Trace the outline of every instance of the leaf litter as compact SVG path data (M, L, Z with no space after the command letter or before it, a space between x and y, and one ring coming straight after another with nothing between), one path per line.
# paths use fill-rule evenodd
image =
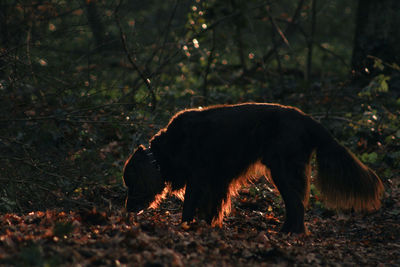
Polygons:
M392 183L387 193L380 210L371 214L337 213L313 205L306 213L306 224L310 232L310 235L287 235L279 232L284 216L283 205L271 191L265 188L253 195L250 190L244 189L234 202L232 213L225 218L222 228L211 227L202 221L185 224L180 223L182 203L174 198L169 198L156 210L150 209L138 214L124 212L122 198L107 205L99 205L98 209L78 208L67 211L60 210L35 211L24 214L0 214L0 265L7 266L156 266L306 266L362 265L373 266L400 266L400 183Z

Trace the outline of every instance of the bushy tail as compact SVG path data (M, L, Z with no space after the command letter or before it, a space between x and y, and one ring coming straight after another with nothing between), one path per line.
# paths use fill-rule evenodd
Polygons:
M316 157L318 168L318 173L316 185L325 200L327 207L338 209L353 209L356 211L371 211L379 209L380 205L380 200L384 191L383 185L376 173L365 165L358 159L346 148L338 143L334 139L321 125L314 121L313 134L317 142Z

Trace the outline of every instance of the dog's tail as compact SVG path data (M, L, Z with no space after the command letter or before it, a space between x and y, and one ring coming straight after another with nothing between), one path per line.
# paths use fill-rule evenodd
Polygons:
M318 168L318 173L316 181L316 186L320 191L327 207L338 209L353 209L356 211L371 211L379 209L381 199L384 189L382 182L375 172L365 165L358 159L346 148L338 143L323 126L316 121L312 120L308 127L316 146L316 160Z

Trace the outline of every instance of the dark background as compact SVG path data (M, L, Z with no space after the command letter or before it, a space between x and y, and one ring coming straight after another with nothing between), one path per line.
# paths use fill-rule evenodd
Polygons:
M253 101L272 102L297 106L321 121L343 143L350 148L366 163L375 169L385 181L397 175L400 162L400 112L400 50L400 2L396 0L374 1L321 1L313 0L251 1L233 0L103 1L99 0L65 1L1 1L0 9L0 212L20 212L58 207L93 206L105 205L114 199L120 201L125 193L120 176L124 161L137 143L146 144L148 139L168 122L170 116L180 109L216 104Z

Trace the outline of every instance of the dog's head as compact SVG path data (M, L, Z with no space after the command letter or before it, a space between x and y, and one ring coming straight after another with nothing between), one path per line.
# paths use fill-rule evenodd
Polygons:
M126 199L126 207L127 211L137 212L148 207L155 199L156 195L162 192L165 186L159 170L152 160L147 150L143 146L139 146L127 160L124 167L123 174L124 183L128 189L128 195Z

